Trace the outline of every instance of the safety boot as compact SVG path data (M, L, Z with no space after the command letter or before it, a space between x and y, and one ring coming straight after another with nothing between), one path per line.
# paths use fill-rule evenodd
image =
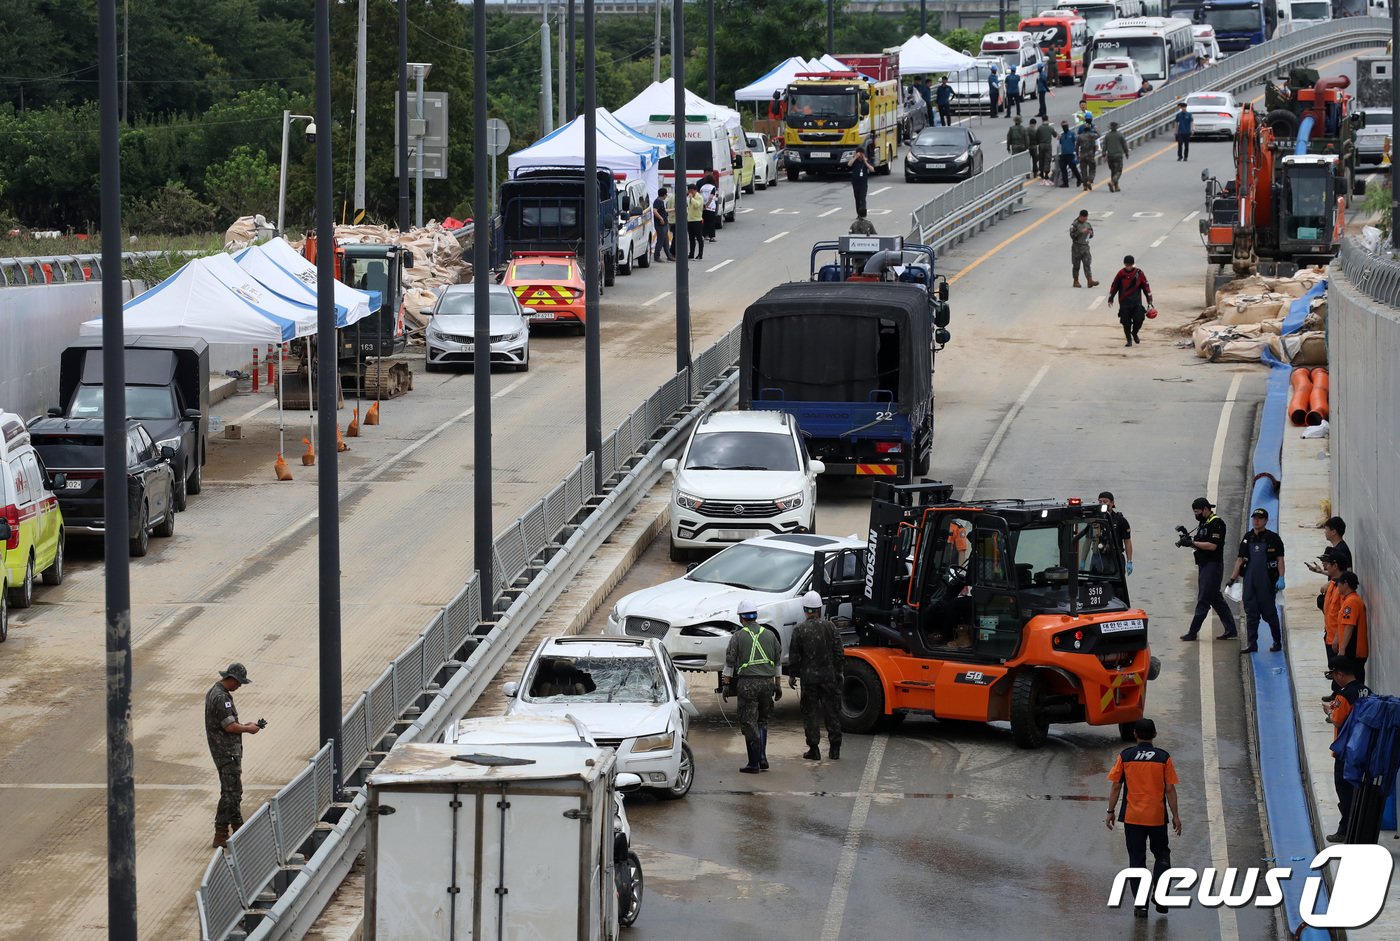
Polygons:
M741 773L756 774L760 772L759 761L759 746L757 742L750 743L746 741L746 750L749 763L739 769Z
M1097 286L1101 283L1091 278L1088 278L1087 283L1087 287L1092 288Z
M766 744L768 733L767 727L760 730L759 747L759 759L758 766L761 771L765 771L769 770L769 762L766 755Z
M840 741L829 743L829 758L839 761L841 745Z
M229 827L227 824L221 825L216 825L214 838L212 844L212 848L221 848L226 847L229 834Z
M1082 286L1079 280L1077 278L1073 280L1072 286L1075 288L1081 288Z
M803 753L802 758L809 760L820 760L821 757L818 745L813 744L808 747L807 751Z

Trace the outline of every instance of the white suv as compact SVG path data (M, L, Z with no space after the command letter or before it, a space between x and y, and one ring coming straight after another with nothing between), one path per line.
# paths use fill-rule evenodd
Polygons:
M720 549L750 538L772 534L812 531L815 522L816 476L825 470L821 461L810 460L796 424L787 413L774 411L736 411L708 413L696 426L680 458L664 461L663 468L674 475L670 529L670 552L672 561L684 562L692 549Z

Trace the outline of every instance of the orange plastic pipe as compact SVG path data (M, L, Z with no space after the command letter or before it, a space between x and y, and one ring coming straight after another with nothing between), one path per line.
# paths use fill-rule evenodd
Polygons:
M1329 378L1326 369L1319 367L1311 372L1312 388L1306 420L1308 425L1319 425L1329 417Z
M1310 376L1310 371L1306 368L1301 367L1294 370L1290 378L1292 393L1288 409L1291 422L1295 425L1301 426L1305 424L1310 406L1313 387Z

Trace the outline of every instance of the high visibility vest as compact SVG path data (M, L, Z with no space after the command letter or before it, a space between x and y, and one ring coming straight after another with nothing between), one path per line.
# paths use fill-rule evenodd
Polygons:
M746 626L741 628L750 638L751 647L748 656L748 660L739 667L740 672L753 666L766 665L772 665L773 661L766 654L760 641L764 629L760 628L756 631L752 631Z

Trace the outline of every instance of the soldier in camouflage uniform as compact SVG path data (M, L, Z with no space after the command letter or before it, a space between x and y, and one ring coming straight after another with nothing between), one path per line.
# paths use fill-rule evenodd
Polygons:
M810 760L820 760L820 727L824 721L827 732L830 758L839 760L842 734L840 722L841 691L844 679L844 655L842 642L835 624L822 616L822 600L814 590L804 594L802 602L806 619L794 629L789 651L790 686L795 688L800 677L802 686L801 707L808 750L801 757Z
M781 642L776 632L759 625L757 608L752 602L744 601L737 607L741 627L731 637L727 648L724 672L723 698L735 695L739 697L738 714L747 749L748 763L739 770L743 773L756 773L766 769L767 763L763 756L763 745L774 700L782 698L779 671L781 656Z
M1078 288L1082 286L1079 280L1079 270L1082 265L1089 289L1100 284L1092 278L1091 267L1091 254L1089 242L1094 237L1094 230L1088 218L1088 210L1081 210L1077 218L1071 225L1069 232L1072 244L1071 258L1073 282L1073 287Z
M1084 122L1076 134L1076 153L1084 191L1091 191L1095 180L1097 165L1097 153L1100 136L1092 121L1092 115L1088 112L1084 112Z
M210 751L219 775L220 797L216 813L213 847L224 847L231 831L242 826L241 805L242 787L241 782L242 734L257 734L261 727L258 723L240 723L232 694L243 685L250 684L245 667L240 663L231 663L227 670L219 672L221 679L207 691L205 703L205 726Z

